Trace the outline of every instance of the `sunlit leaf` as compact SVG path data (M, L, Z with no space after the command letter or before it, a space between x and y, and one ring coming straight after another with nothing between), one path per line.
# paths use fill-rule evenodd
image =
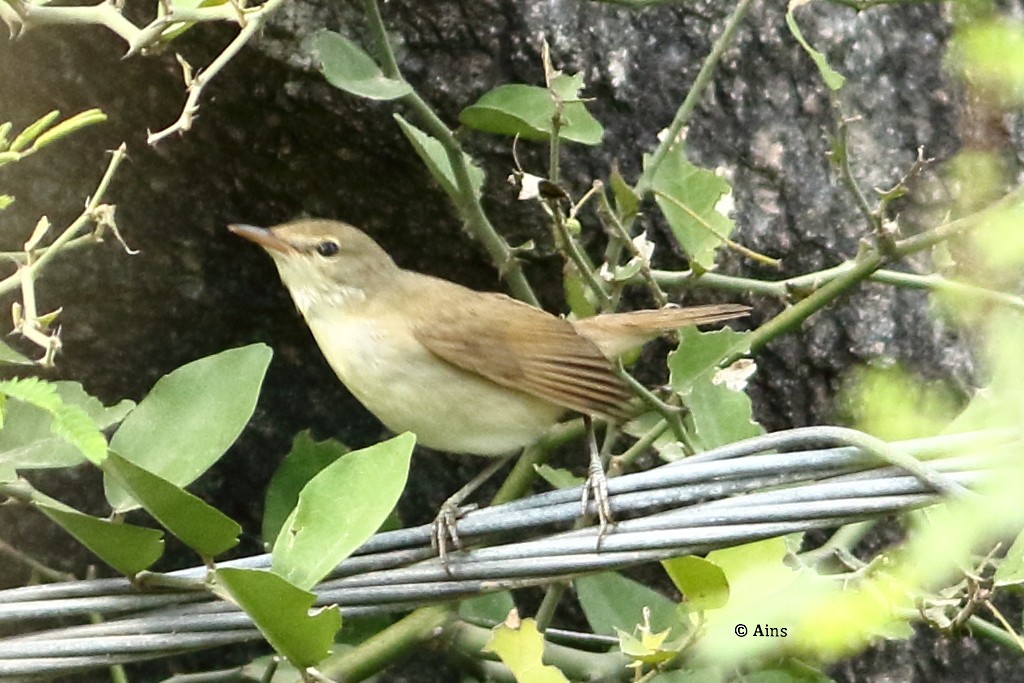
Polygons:
M484 652L494 652L509 669L518 683L570 683L563 673L553 666L543 664L544 639L538 630L536 621L528 618L513 624L504 623L494 628L489 642L483 648Z
M238 524L217 510L181 488L134 464L112 451L102 466L105 474L114 481L170 532L205 558L212 558L237 544L241 528Z
M675 585L683 595L685 605L692 611L716 609L724 605L728 601L729 587L724 572L720 566L696 556L685 556L663 561L662 565Z
M302 489L316 474L348 452L348 448L336 440L314 441L308 431L303 431L295 437L290 451L275 472L267 489L265 498L262 537L268 548L278 535L283 524L295 507Z
M273 648L300 670L314 666L329 655L335 632L342 626L339 608L335 605L310 612L316 595L300 589L274 573L249 569L219 568L214 574L216 592L238 605L247 613Z
M74 447L78 453L61 451L59 465L77 463L79 455L96 464L100 464L106 456L107 441L94 420L86 410L73 403L66 403L58 390L58 385L35 378L29 378L0 381L0 393L46 413L49 417L49 429L53 436ZM0 461L6 461L18 466L32 467L32 457L39 454L38 439L47 439L40 432L37 421L23 427L15 425L9 433L7 428L0 435ZM32 411L18 411L27 421L32 422ZM47 454L42 456L48 464L54 462L52 455ZM6 419L11 423L12 415L8 412Z
M152 390L126 418L111 440L111 448L128 460L174 484L184 486L192 482L222 456L239 435L253 413L264 376L272 355L271 349L262 343L229 350L186 364L158 380ZM116 510L124 511L137 507L116 484L105 477L105 489L108 501Z
M415 437L410 433L405 433L385 442L345 455L319 472L301 491L297 505L285 522L274 544L272 564L274 571L303 589L313 586L374 533L389 516L404 488Z

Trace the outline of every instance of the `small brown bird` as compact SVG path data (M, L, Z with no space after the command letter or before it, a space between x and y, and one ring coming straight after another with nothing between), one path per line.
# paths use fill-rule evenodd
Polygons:
M412 431L420 444L443 451L490 456L505 456L535 442L568 411L615 421L629 417L626 404L633 394L614 371L613 359L664 332L684 326L722 321L748 314L747 306L729 304L605 314L572 322L500 294L478 292L445 280L399 268L385 251L365 233L345 223L327 220L302 220L267 229L244 225L230 225L229 230L260 245L272 256L283 281L331 367L355 397L392 432Z

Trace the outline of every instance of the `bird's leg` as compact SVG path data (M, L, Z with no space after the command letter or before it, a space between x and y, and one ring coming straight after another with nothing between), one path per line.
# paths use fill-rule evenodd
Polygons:
M500 469L514 456L510 455L497 458L471 480L443 502L439 511L432 524L431 539L432 548L437 552L444 566L448 568L448 554L449 544L458 549L462 548L457 529L457 521L464 513L476 508L476 504L469 506L462 506L463 502Z
M597 512L599 524L598 546L603 538L610 523L614 523L609 497L607 477L605 473L601 455L597 445L592 417L584 416L588 448L590 457L587 481L584 484L581 503L582 507L582 515L586 517L591 496L593 496Z

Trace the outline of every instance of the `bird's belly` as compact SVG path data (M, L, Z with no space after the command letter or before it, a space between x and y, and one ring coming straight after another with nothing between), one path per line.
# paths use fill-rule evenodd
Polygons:
M400 327L392 329L360 319L341 322L335 320L329 325L310 320L310 326L328 362L353 395L385 425L394 432L412 431L420 444L443 451L490 456L507 454L536 441L563 413L564 409L549 402L499 385L474 373L460 369L430 353L409 333Z

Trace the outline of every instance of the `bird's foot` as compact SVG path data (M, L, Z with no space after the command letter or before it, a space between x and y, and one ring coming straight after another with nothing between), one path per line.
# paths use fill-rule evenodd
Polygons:
M581 503L581 510L583 517L588 514L590 501L594 500L599 526L598 544L599 548L610 526L614 525L615 521L611 508L607 477L599 461L595 467L592 460L589 470L588 476L583 488Z
M449 549L454 547L457 551L462 549L462 544L458 533L457 522L465 513L477 508L476 504L461 506L457 497L453 496L446 500L442 505L431 526L431 546L438 555L445 569L449 574Z

